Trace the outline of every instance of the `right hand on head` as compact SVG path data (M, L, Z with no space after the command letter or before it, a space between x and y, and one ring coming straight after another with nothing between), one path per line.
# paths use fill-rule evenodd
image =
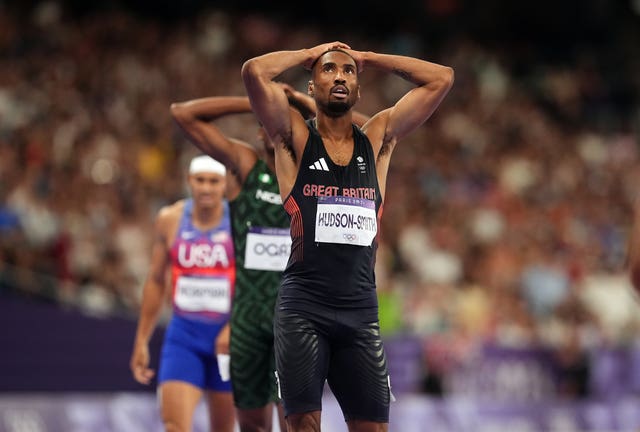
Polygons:
M303 65L304 69L310 70L312 66L318 57L327 51L334 49L350 49L350 46L344 43L337 41L334 42L326 43L307 49L307 51L310 55L310 59L306 61Z
M365 53L363 52L350 49L345 49L345 53L346 51L354 60L356 62L358 73L362 72L364 70L365 58Z
M149 352L147 344L136 344L133 351L130 362L130 369L135 380L140 383L148 385L155 374L153 370L148 368L149 362Z

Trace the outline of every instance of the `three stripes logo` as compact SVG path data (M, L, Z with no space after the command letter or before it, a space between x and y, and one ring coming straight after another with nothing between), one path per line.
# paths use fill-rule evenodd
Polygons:
M323 157L318 160L313 163L314 164L309 165L309 169L314 170L330 171L329 170L329 168L326 162L324 157Z

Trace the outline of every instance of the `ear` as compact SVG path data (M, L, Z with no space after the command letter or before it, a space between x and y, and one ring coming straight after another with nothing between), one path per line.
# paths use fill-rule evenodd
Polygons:
M360 85L358 85L357 90L357 100L359 100L361 96L360 93Z
M310 80L308 82L308 95L312 97L313 97L313 82L314 81Z

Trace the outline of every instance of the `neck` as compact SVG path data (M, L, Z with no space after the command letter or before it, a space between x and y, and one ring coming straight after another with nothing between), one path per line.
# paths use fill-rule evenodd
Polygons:
M322 136L337 140L352 137L352 114L350 110L340 117L334 117L328 116L322 112L318 112L316 117L314 120L316 128Z
M193 217L192 215L193 222L196 227L206 229L218 225L222 217L223 211L223 207L221 203L212 207L207 207L197 206L194 202L193 211Z

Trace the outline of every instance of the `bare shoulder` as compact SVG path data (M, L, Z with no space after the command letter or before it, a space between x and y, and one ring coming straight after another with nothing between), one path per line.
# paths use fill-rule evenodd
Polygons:
M389 117L390 109L386 109L376 114L367 121L361 128L362 132L366 135L374 149L374 153L378 155L383 147L383 146L388 144L387 128Z
M255 147L243 140L231 137L228 137L229 141L230 141L236 145L237 145L239 149L243 151L246 150L255 152Z
M290 108L291 116L291 130L290 145L294 148L297 154L305 146L309 136L309 129L305 120L303 116L294 108Z
M235 164L239 165L246 161L246 162L253 163L260 157L256 148L256 147L242 140L234 138L228 138L236 147L236 152L238 159Z
M170 225L178 220L181 216L184 209L185 204L185 200L180 200L172 204L167 205L163 207L158 211L156 219L156 223L158 227Z
M185 200L180 200L172 204L163 207L158 211L155 222L155 241L159 242L165 245L168 249L175 236L185 205Z

